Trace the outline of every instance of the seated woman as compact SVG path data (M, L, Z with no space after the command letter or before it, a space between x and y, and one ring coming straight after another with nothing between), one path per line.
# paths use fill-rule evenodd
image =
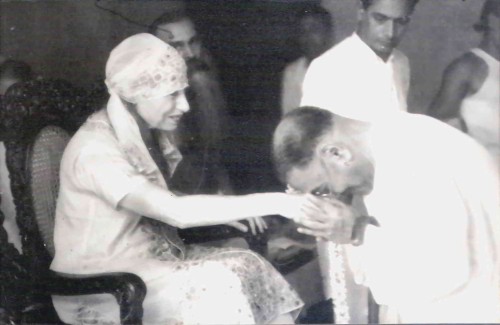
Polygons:
M223 196L209 195L177 196L170 192L167 184L181 158L171 136L181 117L189 108L184 93L187 83L185 62L174 49L151 34L137 34L126 39L112 51L106 65L106 83L110 96L107 106L91 116L70 141L62 158L60 192L57 204L55 231L55 255L51 268L59 272L85 273L122 271L138 274L146 283L147 293L144 303L143 323L165 324L224 323L292 323L304 303L284 279L266 260L250 250L186 247L177 235L177 228L183 228L228 223L241 219L270 214L280 214L286 217L297 217L313 198L279 193L267 193L242 196ZM61 319L67 323L118 323L118 309L110 294L74 297L53 296L54 305Z

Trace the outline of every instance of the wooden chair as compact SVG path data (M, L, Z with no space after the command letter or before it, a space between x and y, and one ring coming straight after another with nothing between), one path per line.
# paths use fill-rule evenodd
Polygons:
M16 310L21 313L21 321L28 323L49 323L60 322L52 305L50 295L64 295L68 296L107 293L114 295L120 307L120 316L122 324L140 324L142 320L142 303L146 293L146 285L136 274L124 273L90 274L84 275L66 274L50 271L49 266L54 253L53 235L55 206L59 185L59 166L62 153L71 136L94 109L99 107L86 91L80 90L61 80L39 80L26 83L17 84L9 89L0 108L0 121L1 137L6 147L6 157L23 249L22 261L18 278L23 281L27 291L21 292L24 307Z

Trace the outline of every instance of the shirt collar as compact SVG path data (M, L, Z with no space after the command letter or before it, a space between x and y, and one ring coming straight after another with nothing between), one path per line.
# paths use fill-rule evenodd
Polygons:
M383 64L392 63L394 59L394 55L395 49L392 51L387 61L385 61L376 54L360 37L356 32L354 32L351 37L352 43L363 53L364 53L368 56L373 60L379 62Z

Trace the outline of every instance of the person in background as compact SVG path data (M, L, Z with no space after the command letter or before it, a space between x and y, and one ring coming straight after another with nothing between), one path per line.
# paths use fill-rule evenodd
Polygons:
M26 81L32 79L33 75L31 67L26 63L22 61L7 59L0 64L0 96L4 96L7 91L9 87L18 82Z
M62 157L60 175L60 187L56 210L54 235L55 255L51 265L52 270L71 273L131 272L141 277L147 287L143 319L143 324L236 324L293 323L303 303L283 277L261 256L249 250L213 248L185 245L178 235L177 228L185 228L221 224L262 215L279 214L289 218L301 213L304 206L315 201L311 197L276 193L264 193L241 196L207 195L191 195L177 196L169 188L169 183L182 157L172 136L182 117L189 109L184 91L188 85L186 64L175 49L151 34L142 33L128 37L112 50L106 64L106 84L110 97L105 107L90 116L69 142ZM119 310L110 294L70 297L53 296L54 305L62 321L69 324L92 323L117 323Z
M305 107L294 110L285 116L275 131L273 153L280 178L293 189L303 193L315 193L322 197L321 204L313 208L307 207L306 218L294 220L303 227L299 232L313 236L320 240L340 244L348 250L348 260L357 282L369 286L375 300L381 307L380 323L496 323L500 321L500 191L498 170L485 149L463 133L430 117L402 112L393 113L392 118L369 123L352 119L319 108ZM360 197L358 204L345 203L341 198L349 194ZM364 239L356 225L358 219L370 221L364 231ZM326 258L337 258L329 254Z
M349 109L346 116L366 120L377 118L390 112L407 110L407 96L409 88L410 74L410 67L407 57L400 51L395 48L402 39L408 26L418 0L360 0L357 29L353 34L313 61L307 71L303 85L303 95L300 106L313 106L328 109Z
M482 34L482 39L478 47L472 49L450 63L444 72L441 86L429 109L429 115L448 122L466 132L487 148L496 160L500 163L500 35L500 1L486 0L483 6L478 23L474 25L474 29Z
M13 243L20 253L22 250L18 227L16 221L16 212L11 191L9 173L6 163L6 149L3 141L0 141L0 187L1 203L0 208L5 217L3 225L7 232L9 238L9 242ZM18 60L6 59L0 66L0 106L3 97L11 86L19 82L24 82L33 78L33 73L31 67L26 63Z
M308 67L312 60L318 57L331 47L334 41L334 25L330 13L325 9L319 5L307 5L297 12L296 17L298 34L297 37L301 52L301 56L296 60L288 64L285 68L283 72L281 94L281 110L283 115L295 108L299 107L302 96L302 85Z
M164 14L155 20L148 31L175 48L185 60L188 67L188 78L190 87L187 91L187 96L191 109L183 118L178 131L180 138L179 148L184 156L184 160L181 164L172 182L172 188L184 193L191 194L231 193L232 189L222 155L228 117L226 103L219 82L217 70L211 56L202 41L191 18L187 16L184 10L172 10Z

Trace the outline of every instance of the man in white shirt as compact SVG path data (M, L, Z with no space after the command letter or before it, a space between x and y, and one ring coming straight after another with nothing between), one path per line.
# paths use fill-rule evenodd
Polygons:
M299 107L302 96L302 85L307 70L311 61L321 55L333 45L333 32L334 28L332 18L329 12L318 4L308 5L302 8L297 12L296 17L298 28L297 40L299 44L302 55L297 59L286 66L283 72L281 94L281 110L283 115L293 109Z
M377 303L384 306L380 323L500 323L500 188L498 171L486 150L466 135L450 126L426 116L399 112L393 113L390 118L370 123L347 118L322 109L306 107L295 110L287 115L277 128L274 138L274 158L282 180L298 191L306 193L321 193L329 198L309 207L308 216L295 221L304 227L298 231L334 243L343 244L348 251L349 263L356 276L356 282L369 286ZM362 215L375 217L378 227L369 225L365 228L364 241L359 247L351 246L352 238L359 238L359 232L353 230L356 218ZM349 193L361 199L358 207L365 205L365 211L341 202L338 197ZM421 137L423 129L427 136Z
M395 48L401 40L410 22L410 16L413 12L418 0L361 0L358 15L358 24L356 32L312 62L307 72L303 86L303 94L301 106L313 106L328 109L348 109L348 112L341 112L343 115L363 120L370 120L391 111L407 110L406 103L410 79L410 69L407 57Z

